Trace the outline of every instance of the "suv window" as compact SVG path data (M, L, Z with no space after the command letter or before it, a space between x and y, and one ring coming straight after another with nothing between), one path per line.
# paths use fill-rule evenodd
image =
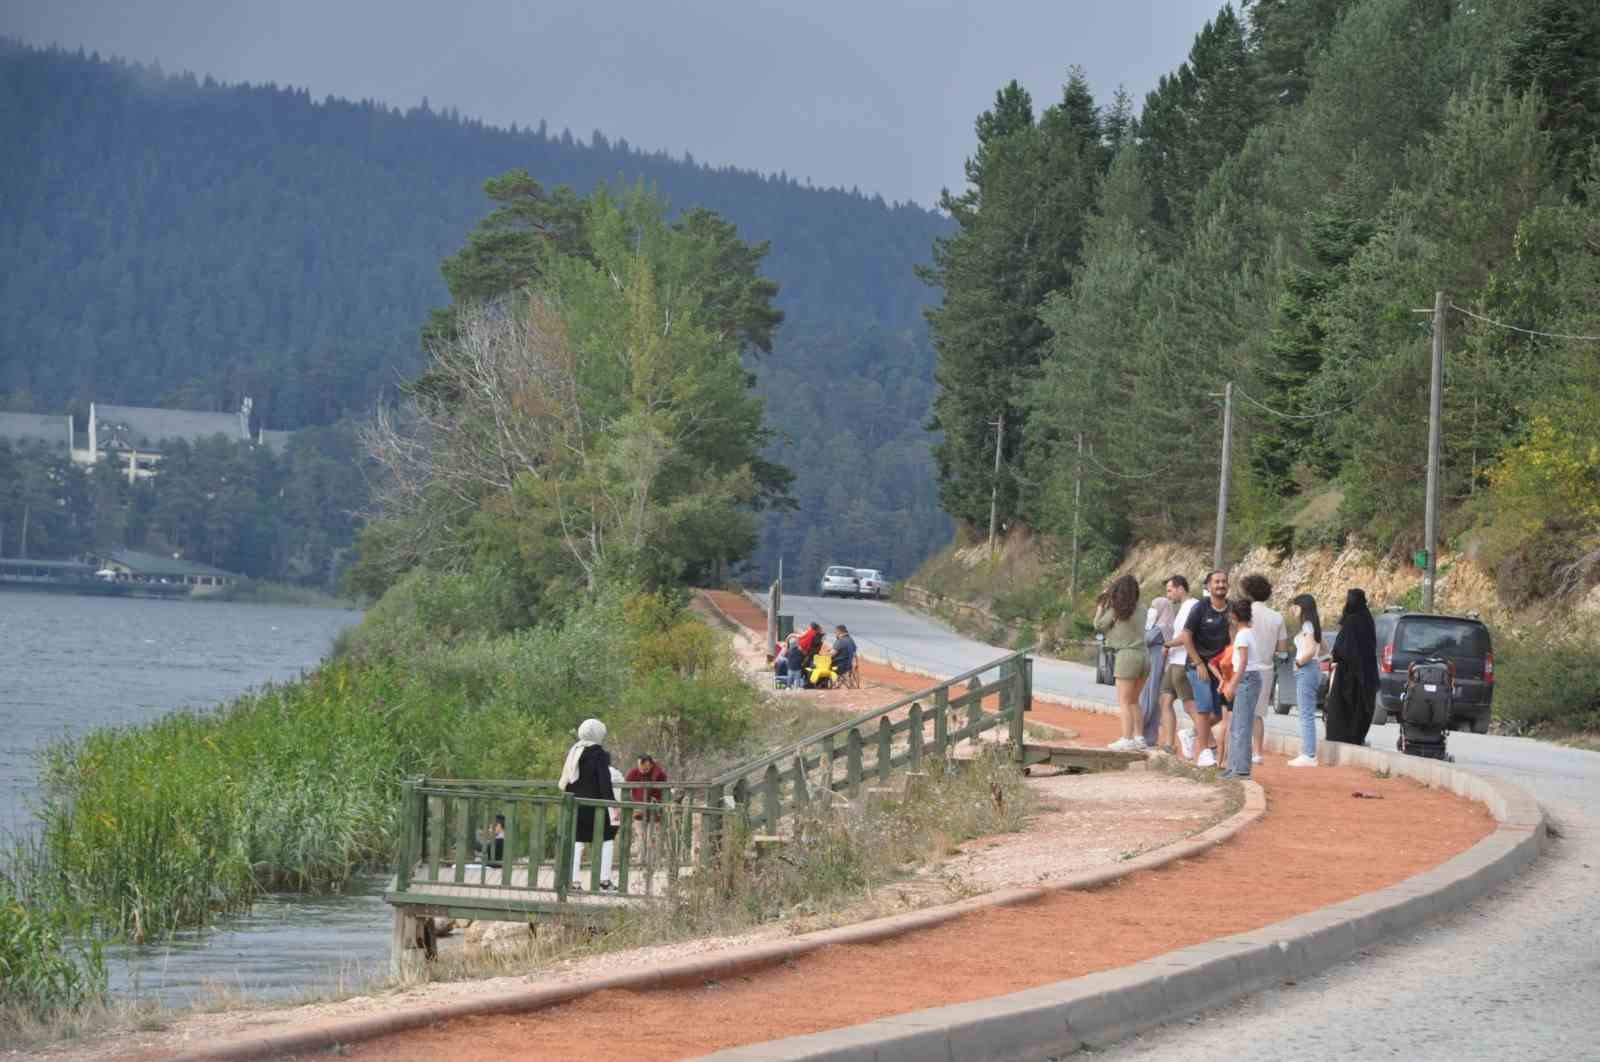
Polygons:
M1481 657L1489 652L1488 630L1480 624L1442 618L1406 617L1397 630L1395 646L1397 652L1417 654L1442 654L1450 656Z

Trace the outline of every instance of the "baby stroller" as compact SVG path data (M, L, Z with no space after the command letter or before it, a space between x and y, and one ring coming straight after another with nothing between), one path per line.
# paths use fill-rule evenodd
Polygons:
M1453 705L1455 671L1453 663L1437 657L1431 657L1413 663L1408 669L1406 686L1401 697L1400 734L1396 748L1404 754L1449 761L1453 759L1445 750Z

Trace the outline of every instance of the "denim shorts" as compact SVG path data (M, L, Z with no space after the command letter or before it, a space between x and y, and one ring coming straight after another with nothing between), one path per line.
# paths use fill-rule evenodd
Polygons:
M1193 691L1194 710L1198 714L1221 716L1222 710L1213 677L1211 681L1202 681L1198 679L1195 667L1191 665L1185 668Z

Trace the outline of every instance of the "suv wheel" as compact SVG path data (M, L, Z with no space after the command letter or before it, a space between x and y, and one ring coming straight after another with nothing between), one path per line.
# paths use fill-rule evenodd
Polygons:
M1371 725L1378 726L1386 725L1389 721L1389 712L1381 703L1375 706Z
M1491 717L1486 716L1471 721L1470 730L1476 734L1485 734L1489 733L1491 721Z

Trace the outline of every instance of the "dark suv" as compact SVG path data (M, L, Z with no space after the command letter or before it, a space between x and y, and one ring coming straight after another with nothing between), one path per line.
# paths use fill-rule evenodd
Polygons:
M1375 618L1379 661L1380 687L1373 718L1375 726L1387 723L1391 714L1398 717L1410 664L1433 657L1450 661L1455 667L1455 692L1451 723L1453 729L1469 729L1476 733L1488 733L1492 712L1494 669L1491 636L1487 626L1476 618L1437 615L1388 610Z

